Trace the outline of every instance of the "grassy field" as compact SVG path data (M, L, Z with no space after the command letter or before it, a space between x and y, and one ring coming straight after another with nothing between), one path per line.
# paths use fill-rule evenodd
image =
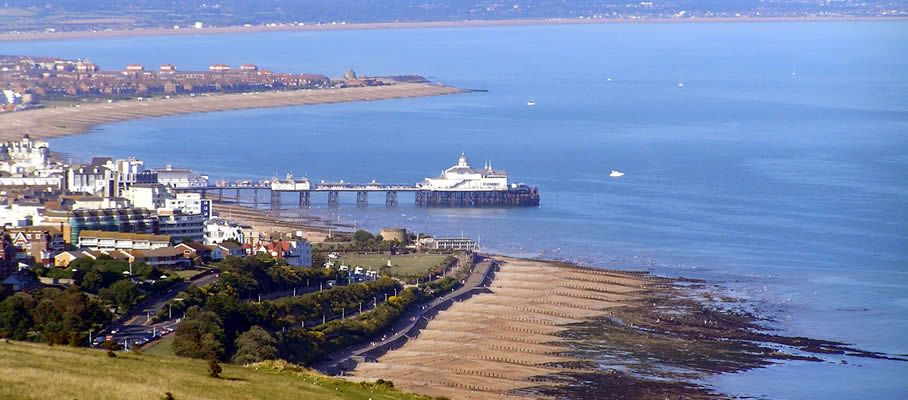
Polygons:
M392 275L407 275L424 274L432 268L436 267L447 257L443 255L409 254L410 255L396 255L392 256L381 254L374 255L345 255L340 258L341 264L353 267L358 266L375 270L379 270L387 265L389 257L392 265L391 272Z
M191 270L183 270L175 271L176 274L181 277L185 279L190 279L206 271L202 270L193 269Z
M158 356L174 356L173 345L175 334L168 334L152 344L147 348L143 350L143 354L146 354Z
M383 387L366 386L316 374L285 363L277 362L244 367L223 364L222 378L207 377L207 365L206 361L132 353L118 353L116 358L109 358L104 351L18 342L2 341L0 345L0 398L10 400L65 399L94 400L122 399L139 400L159 400L169 391L176 400L317 399L355 400L428 399L422 396L407 394Z

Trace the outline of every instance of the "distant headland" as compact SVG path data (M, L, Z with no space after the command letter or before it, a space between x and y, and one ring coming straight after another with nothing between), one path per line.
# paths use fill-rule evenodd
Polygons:
M32 31L17 31L0 33L0 42L9 41L96 39L141 36L181 36L271 32L318 31L409 29L529 26L536 25L586 25L609 24L653 24L676 23L755 23L778 22L820 22L843 21L908 21L906 16L890 15L892 16L780 16L776 17L754 16L700 17L606 18L553 18L444 21L400 22L364 22L358 23L338 22L306 24L302 23L276 23L253 25L248 24L242 25L214 26L159 28L116 28L63 31L52 30Z

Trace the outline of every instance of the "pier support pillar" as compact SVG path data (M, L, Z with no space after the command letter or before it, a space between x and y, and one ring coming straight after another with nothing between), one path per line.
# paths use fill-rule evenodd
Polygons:
M236 189L235 198L235 203L238 204L240 203L240 189Z
M333 207L335 208L339 206L339 192L335 191L329 191L328 194L328 203L329 207Z
M299 192L299 208L308 208L311 206L310 193L311 192L306 191L303 191Z
M386 193L386 207L396 207L398 204L397 196L397 192L395 191L390 191Z
M357 206L360 207L364 207L368 206L368 192L362 191L358 192L357 193Z
M271 190L270 193L271 197L271 201L270 203L271 209L276 210L280 209L281 201L281 193L277 191Z
M258 204L258 189L256 188L257 189L253 189L253 204L254 208L257 208Z
M218 189L218 202L221 203L223 202L223 189Z

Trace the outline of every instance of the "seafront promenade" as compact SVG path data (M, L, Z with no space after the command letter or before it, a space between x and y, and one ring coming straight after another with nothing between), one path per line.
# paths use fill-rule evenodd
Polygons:
M491 276L499 264L493 259L489 258L477 263L461 287L418 308L402 316L397 323L386 332L382 340L351 347L340 352L332 355L330 359L316 366L315 369L326 373L333 374L343 373L351 359L358 357L369 357L401 346L409 339L409 335L419 330L419 325L430 316L434 316L437 312L448 307L454 302L470 296L475 293L490 282Z
M379 100L457 94L465 91L454 87L433 84L411 83L400 83L391 85L332 89L302 90L238 94L229 94L161 99L120 101L113 103L89 103L66 107L51 107L40 109L0 114L0 141L16 140L26 133L37 140L83 133L99 125L135 119L207 112L247 109Z

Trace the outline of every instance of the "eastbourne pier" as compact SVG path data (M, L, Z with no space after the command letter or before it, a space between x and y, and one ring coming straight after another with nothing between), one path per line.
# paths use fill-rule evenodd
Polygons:
M442 171L438 177L428 178L418 184L386 184L373 181L365 184L340 181L312 183L309 178L295 178L289 174L283 179L274 178L270 180L255 182L247 180L240 180L233 182L220 181L216 185L175 188L179 191L196 192L220 202L230 198L239 202L241 192L251 192L253 204L259 204L260 195L270 197L271 208L280 210L284 193L295 193L298 197L298 208L310 207L315 193L326 193L328 207L339 207L341 193L351 192L356 194L356 205L360 207L369 206L369 194L383 193L386 207L398 206L398 192L414 192L416 206L429 207L534 207L539 205L539 193L537 188L520 183L511 183L505 171L493 169L490 161L481 168L473 168L462 153L456 165Z

